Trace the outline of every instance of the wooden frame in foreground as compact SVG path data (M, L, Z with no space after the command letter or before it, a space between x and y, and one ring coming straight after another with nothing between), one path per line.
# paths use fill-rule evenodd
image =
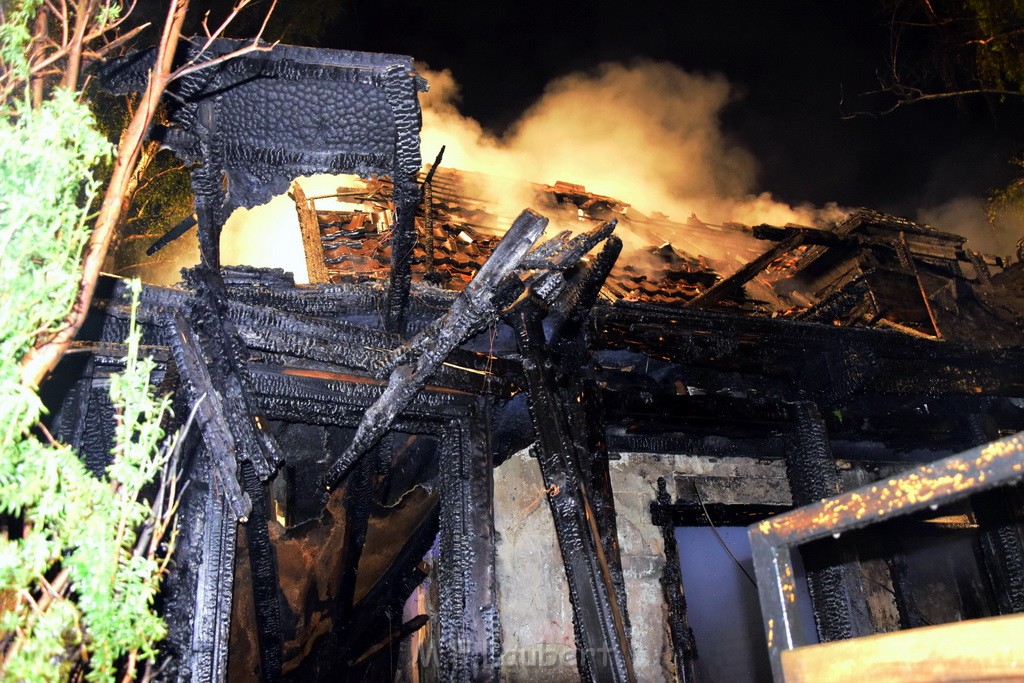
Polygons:
M806 656L808 662L820 662L835 657L849 658L860 673L856 680L862 680L869 652L882 653L874 641L892 638L896 649L885 647L886 652L897 653L905 661L914 656L913 651L929 634L916 635L920 629L803 648L811 643L799 642L801 616L796 605L797 594L792 559L792 550L807 543L957 500L988 489L1016 482L1024 477L1024 431L908 471L899 476L867 485L846 493L772 517L749 527L752 553L773 676L777 682L807 680L797 662ZM989 621L1001 622L997 627L1003 635L1002 643L1011 642L1015 662L1002 662L1024 680L1024 633L1019 619L1001 623L1005 616L994 619L939 626L930 636L938 643L965 641L972 629L986 629ZM964 680L965 670L961 668L952 672L958 679L917 678L900 680ZM833 679L814 673L813 681L842 680L840 672L835 670ZM954 654L949 648L930 647L931 652ZM950 666L963 667L962 663L943 657ZM937 637L942 628L952 635L948 638ZM988 657L974 657L978 661L996 658L990 652ZM996 635L981 635L982 643ZM801 647L799 653L783 654ZM991 648L1000 641L991 640ZM982 674L971 670L970 676Z

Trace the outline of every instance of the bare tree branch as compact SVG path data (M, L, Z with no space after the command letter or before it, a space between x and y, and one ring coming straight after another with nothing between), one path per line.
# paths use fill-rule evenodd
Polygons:
M173 74L171 80L179 79L191 73L228 61L232 60L253 52L269 51L278 43L259 45L271 15L276 7L277 0L272 0L270 7L265 15L260 29L249 45L211 60L200 62L200 58L204 55L215 40L222 35L228 24L235 19L240 11L249 4L252 0L241 0L235 6L227 18L212 34L207 31L207 39L200 49L199 52ZM207 20L209 13L203 19L204 30L207 29Z
M79 293L64 326L54 335L30 351L22 361L21 378L24 385L36 387L54 367L68 348L84 322L93 296L98 278L125 206L123 200L137 168L144 142L163 94L172 80L249 52L267 50L271 47L258 45L277 0L271 4L259 33L250 45L208 62L193 64L174 70L173 62L183 23L189 7L189 0L171 0L157 47L157 55L147 86L131 119L121 138L109 183L84 255ZM81 42L87 31L77 25L69 53L69 64L74 50L78 49L77 64L81 66ZM228 18L214 33L221 36L228 24L250 0L239 0ZM95 0L78 0L77 8L95 8ZM78 75L67 79L77 85ZM203 49L207 49L212 41L208 41Z

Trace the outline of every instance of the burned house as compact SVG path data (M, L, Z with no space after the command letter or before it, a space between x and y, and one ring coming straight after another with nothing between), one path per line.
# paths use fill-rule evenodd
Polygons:
M144 287L140 309L146 343L162 365L156 380L176 397L178 418L192 414L177 546L160 607L170 627L164 674L174 680L715 680L693 607L704 599L687 578L685 529L764 529L754 548L766 630L750 635L751 678L783 675L783 649L1024 611L1024 548L1021 535L1020 442L1007 438L1024 428L1021 257L976 254L961 237L866 210L832 227L677 224L567 183L531 188L537 203L516 216L497 215L473 190L473 177L438 163L421 170L416 92L425 87L408 58L278 46L190 74L174 92L163 142L192 163L202 260L176 288ZM368 181L331 196L346 207L325 209L293 187L310 282L298 286L289 272L220 265L218 236L229 212L284 192L294 177L315 172L356 173ZM128 318L125 284L110 278L76 356L78 378L55 417L55 429L102 472L112 422L103 379L117 369ZM104 79L118 93L138 87L150 56L143 52L111 64ZM853 509L873 496L900 501L871 528ZM789 522L846 492L849 515L817 513L801 526ZM711 256L699 247L728 237L729 258ZM955 454L993 442L976 463ZM962 464L961 475L922 485ZM945 465L902 473L945 458Z

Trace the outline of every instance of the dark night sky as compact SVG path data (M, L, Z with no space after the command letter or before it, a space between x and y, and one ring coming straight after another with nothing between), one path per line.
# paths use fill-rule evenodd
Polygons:
M327 27L322 46L408 54L436 69L449 68L463 88L462 111L499 133L537 98L551 79L608 61L665 60L692 72L723 73L742 95L725 113L725 131L757 157L761 169L758 186L785 201L863 205L913 216L916 209L963 195L981 196L1013 177L1007 161L1024 148L1024 108L1016 103L1001 105L994 119L984 101L969 103L966 114L947 102L916 104L881 118L841 119L840 101L845 92L848 110L880 105L856 97L877 87L876 70L885 69L890 43L888 19L879 2L800 1L778 2L731 1L679 2L641 0L613 3L563 3L523 0L508 3L375 0L349 0L335 24Z

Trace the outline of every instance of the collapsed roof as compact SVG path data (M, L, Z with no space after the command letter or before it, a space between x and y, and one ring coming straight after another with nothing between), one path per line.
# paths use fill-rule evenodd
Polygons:
M566 183L533 188L538 210L498 217L467 185L468 174L437 168L418 178L416 78L408 58L279 47L204 71L179 87L168 144L201 163L194 173L203 259L178 288L145 287L140 308L147 343L161 363L156 381L176 395L178 416L197 415L185 452L186 490L179 513L180 537L162 608L170 626L168 676L194 680L386 678L409 663L394 644L430 623L434 675L443 680L494 679L501 673L503 625L496 595L493 469L528 446L536 456L570 592L579 675L594 680L636 680L609 465L616 452L724 456L784 462L790 498L767 494L735 514L748 521L831 495L841 488L837 457L876 464L927 459L1024 426L1021 260L977 254L958 236L864 210L832 228L678 224ZM341 193L351 210L316 210L316 200L295 192L312 284L298 287L284 271L219 267L218 236L229 206L252 204L289 176L323 170L386 176ZM120 361L128 316L125 284L111 279L80 347L89 352L54 424L59 436L79 447L97 473L105 467L113 418L102 380ZM822 639L869 631L862 614L834 596L864 595L854 556L807 572ZM686 680L694 661L678 569L666 555L663 586L669 608L674 671ZM664 528L694 512L692 495L663 486L658 506ZM403 604L429 575L437 592L427 610L402 623ZM112 82L130 86L146 64L144 55L119 63ZM350 156L368 144L394 150L370 167ZM728 255L702 253L701 245L728 238ZM548 215L573 227L545 237ZM1000 552L1019 559L1023 550L1004 538ZM331 117L304 116L317 106L331 109Z

